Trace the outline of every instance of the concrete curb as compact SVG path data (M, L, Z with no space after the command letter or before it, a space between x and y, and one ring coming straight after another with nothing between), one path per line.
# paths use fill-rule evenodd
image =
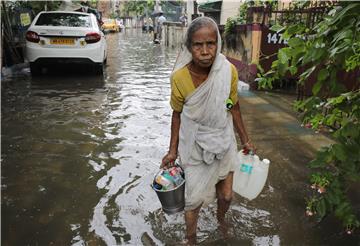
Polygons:
M29 63L27 62L23 63L16 64L10 67L3 67L1 70L1 80L5 80L9 78L13 77L17 75L22 75L24 74L23 70L29 67Z

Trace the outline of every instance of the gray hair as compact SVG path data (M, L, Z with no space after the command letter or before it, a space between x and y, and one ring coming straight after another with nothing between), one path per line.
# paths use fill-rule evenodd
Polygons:
M206 17L199 17L192 21L192 22L188 28L185 43L185 45L189 51L191 50L192 40L194 33L203 27L212 27L216 33L217 35L218 29L217 25L215 22L212 18Z

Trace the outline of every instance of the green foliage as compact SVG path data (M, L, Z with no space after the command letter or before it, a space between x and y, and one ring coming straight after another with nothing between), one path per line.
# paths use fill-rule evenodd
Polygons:
M239 11L237 15L233 17L229 17L225 25L225 29L224 31L225 37L230 34L233 33L236 26L237 25L245 24L251 22L248 18L248 8L251 7L260 6L264 6L267 4L271 7L276 5L279 2L274 0L266 1L267 2L258 0L254 1L250 0L246 0L239 6Z
M354 54L348 57L347 58L345 61L345 65L346 71L350 71L355 69L355 68L359 66L360 62L360 43L358 42L353 44Z
M246 1L245 3L241 5L239 9L239 13L237 17L236 18L236 22L239 24L246 24L247 20L247 11L249 7L253 5L251 2L252 1Z
M229 17L227 20L227 21L224 28L224 33L225 37L234 32L234 28L235 28L237 21L236 23L236 19Z
M126 1L124 5L124 11L127 16L135 15L138 16L144 15L146 12L147 11L149 15L152 11L153 11L155 3L155 0L146 0L148 1L140 0L133 0L129 1Z
M360 2L342 2L330 10L323 20L317 23L312 29L301 23L291 23L285 27L273 26L272 30L277 31L285 30L282 37L288 40L288 46L278 51L277 60L273 62L271 71L259 74L258 82L260 88L271 88L272 82L282 78L288 73L298 76L300 86L313 75L316 75L316 82L312 89L312 96L302 101L298 101L295 105L296 110L303 112L303 120L304 124L319 131L325 128L333 132L333 136L336 143L318 151L316 158L307 165L313 171L310 178L311 186L314 190L313 194L306 199L307 203L306 211L309 216L316 215L320 219L329 213L332 213L341 220L348 233L360 227L360 218L356 216L354 208L349 198L348 189L355 184L359 184L360 178L360 99L359 78L355 80L356 86L351 90L347 90L339 83L337 75L339 71L351 72L360 69Z
M112 13L109 15L110 19L115 19L119 17L118 14L113 12L114 13Z
M89 6L93 8L96 8L99 0L92 0L88 1Z
M45 5L48 11L49 11L58 9L62 2L63 1L7 1L6 3L7 5L10 9L18 7L31 8L34 12L36 14L40 12L45 10Z

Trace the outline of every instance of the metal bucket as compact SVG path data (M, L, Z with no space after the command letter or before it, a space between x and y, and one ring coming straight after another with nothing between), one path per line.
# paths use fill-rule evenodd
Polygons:
M159 190L152 186L152 187L155 191L162 205L162 208L165 213L169 214L173 214L178 212L183 211L183 210L185 206L185 199L184 195L185 189L185 179L181 184L173 189L169 190Z

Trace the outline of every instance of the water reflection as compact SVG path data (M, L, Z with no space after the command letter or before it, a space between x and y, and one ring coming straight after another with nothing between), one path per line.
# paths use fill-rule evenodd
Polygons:
M119 162L112 166L106 165L106 174L99 179L97 183L98 189L106 192L95 206L90 229L108 245L117 245L126 243L133 245L176 245L183 240L185 228L183 214L167 215L161 211L160 204L154 191L150 187L154 175L157 171L162 157L168 146L170 127L169 93L170 89L169 76L177 54L174 50L167 50L162 46L152 44L151 40L146 39L138 33L134 33L125 39L113 39L112 42L118 42L120 48L109 56L109 63L115 65L107 69L107 86L108 90L107 101L107 115L102 128L105 133L107 139L122 139L114 147L113 151L108 152L109 156ZM272 224L269 212L255 208L249 208L242 204L234 207L228 216L233 225L230 234L230 239L224 241L217 229L216 205L200 211L198 241L203 244L220 243L226 245L230 243L240 243L251 244L252 240L241 240L255 234L253 228L267 230L267 235L275 233L271 230ZM98 164L93 166L100 169Z
M106 102L106 94L105 81L103 77L92 77L79 74L65 73L63 74L53 74L31 79L29 75L2 82L2 212L2 245L67 245L81 234L88 235L87 222L100 195L96 187L96 178L88 162L97 160L99 152L107 152L102 146L103 133L101 129L101 124L104 118L102 111L103 106ZM89 235L85 240L103 243L93 235Z
M167 215L162 212L157 196L150 188L154 174L158 171L161 159L168 147L170 131L169 76L177 55L176 50L168 49L161 45L154 45L150 35L128 30L124 33L107 35L110 51L105 76L89 76L85 73L68 73L61 70L31 80L29 75L2 83L2 173L2 245L177 245L184 237L185 226L183 214ZM198 238L200 245L294 245L315 245L322 241L319 228L310 228L304 217L302 196L298 194L304 187L303 181L298 181L284 168L274 171L269 183L256 201L246 203L236 195L226 219L230 222L229 239L223 239L217 229L216 204L200 211ZM277 184L285 177L291 181L285 188ZM273 158L280 160L284 157L280 153L274 153Z
M4 209L3 222L9 226L2 228L4 245L30 244L35 242L41 245L82 245L86 244L99 245L176 245L183 240L185 228L183 214L167 215L162 212L157 196L150 186L154 175L158 170L161 159L168 147L170 129L169 78L177 53L160 45L154 45L150 36L137 32L128 32L108 36L110 50L104 77L81 75L75 72L62 73L60 69L41 77L8 82L3 99L3 119L2 129L3 149L3 195ZM236 200L228 216L231 226L229 239L223 240L217 229L216 205L200 211L198 238L202 245L260 244L267 240L277 246L276 233L270 213L265 210L247 205ZM257 238L259 230L266 236Z
M120 162L108 170L106 174L97 183L98 189L107 191L94 209L94 215L91 221L91 229L109 245L125 243L137 245L147 241L160 245L162 240L154 237L151 225L145 220L149 212L160 211L159 203L155 194L151 189L149 185L159 165L159 161L167 147L169 131L169 111L168 107L169 93L169 85L168 78L176 53L166 53L163 46L153 45L151 41L137 36L143 34L136 33L129 37L119 41L118 53L114 52L108 59L110 63L115 65L107 70L109 81L115 81L108 84L109 89L108 98L108 115L104 126L110 138L122 138L121 142L116 145L116 150L109 153L112 158L116 159ZM121 67L114 67L117 63Z

